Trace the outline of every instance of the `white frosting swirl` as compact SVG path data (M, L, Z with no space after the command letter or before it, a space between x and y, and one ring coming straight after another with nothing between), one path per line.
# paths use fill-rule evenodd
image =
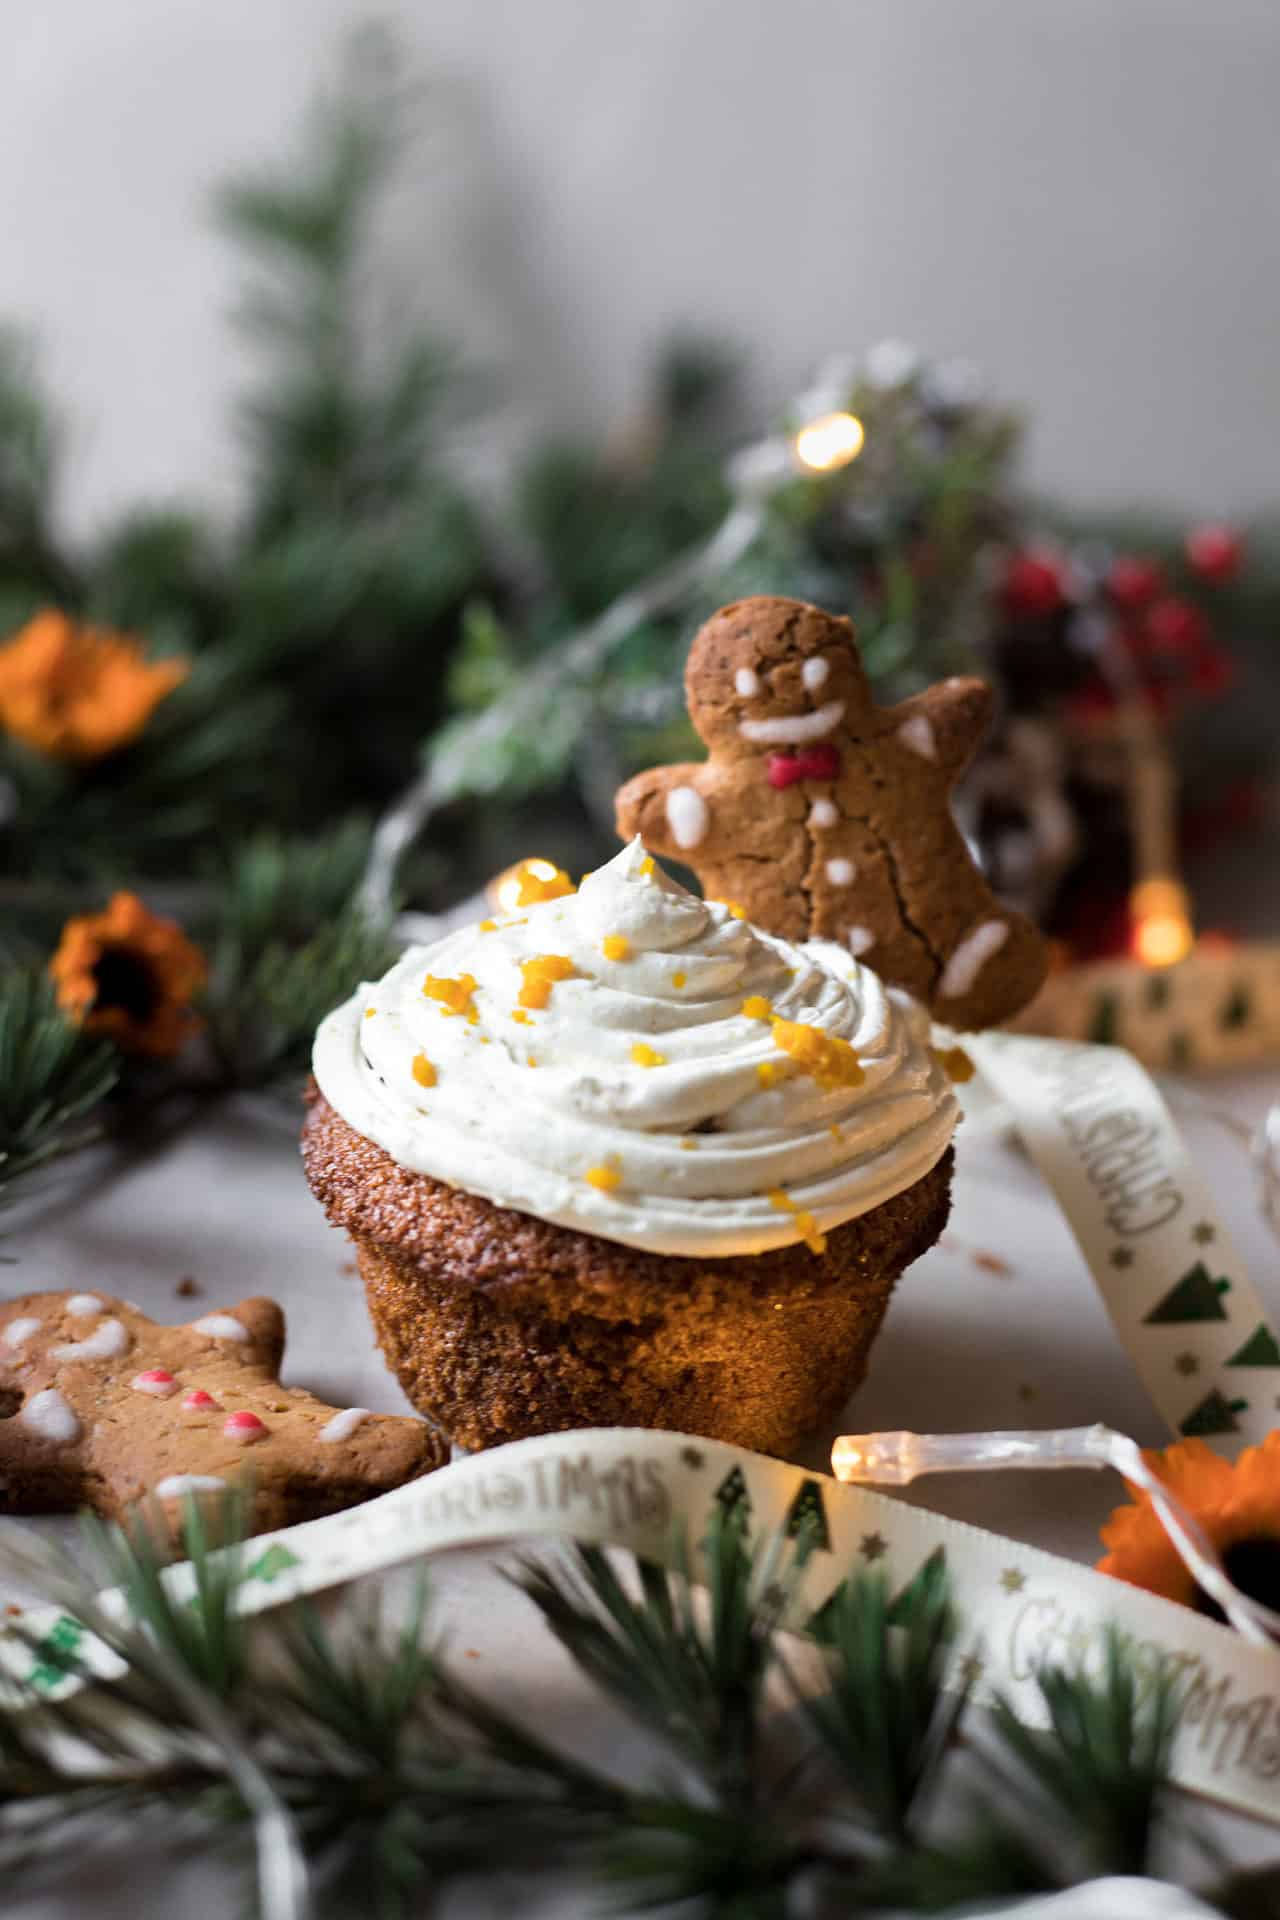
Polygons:
M902 1192L936 1165L948 1146L958 1113L954 1094L930 1053L928 1016L832 943L790 944L683 890L636 843L582 882L579 891L409 951L377 985L366 986L323 1021L314 1050L315 1079L337 1113L404 1167L542 1219L643 1249L682 1256L745 1254L793 1243L819 1229L832 1229ZM816 1028L851 1047L864 1076L858 1085L822 1085L778 1044L771 1018L746 1015L742 1003L759 996L779 1018ZM571 962L572 974L554 982L543 1008L521 1009L522 963L549 954ZM425 977L457 980L474 979L468 1012L454 1013L424 992Z

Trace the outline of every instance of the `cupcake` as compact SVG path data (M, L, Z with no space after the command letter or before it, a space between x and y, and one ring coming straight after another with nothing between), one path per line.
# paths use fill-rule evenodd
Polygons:
M414 1405L469 1449L577 1426L640 1425L688 1431L783 1455L836 1413L859 1383L898 1275L936 1240L947 1220L956 1098L930 1048L928 1015L831 942L794 943L751 926L734 908L697 898L669 877L636 840L573 892L416 948L325 1020L318 1034L303 1157L313 1191L354 1243L381 1349Z

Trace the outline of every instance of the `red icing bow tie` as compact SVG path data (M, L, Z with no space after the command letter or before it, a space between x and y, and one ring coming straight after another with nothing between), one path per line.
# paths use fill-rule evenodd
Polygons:
M831 780L838 776L840 765L839 751L831 744L819 744L796 754L774 753L769 756L767 762L767 777L770 787L780 790L799 780Z

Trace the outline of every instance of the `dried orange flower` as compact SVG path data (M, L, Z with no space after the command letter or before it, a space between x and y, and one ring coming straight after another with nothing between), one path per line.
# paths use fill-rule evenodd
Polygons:
M89 1031L105 1034L124 1051L160 1057L174 1055L200 1024L190 1007L191 999L207 977L204 958L175 922L151 913L134 894L119 891L104 912L74 917L66 923L49 966L60 1007Z
M1260 1446L1245 1450L1233 1465L1197 1437L1179 1442L1162 1452L1145 1452L1145 1460L1198 1521L1218 1551L1229 1577L1240 1589L1273 1608L1280 1604L1280 1432L1271 1432ZM1177 1554L1144 1491L1132 1489L1132 1504L1115 1509L1100 1535L1108 1550L1098 1569L1133 1584L1221 1619L1217 1604L1202 1594Z
M186 677L190 664L182 658L148 662L138 642L128 637L78 623L59 611L48 610L36 616L0 650L0 727L27 745L55 758L91 762L134 740L143 731L158 704Z

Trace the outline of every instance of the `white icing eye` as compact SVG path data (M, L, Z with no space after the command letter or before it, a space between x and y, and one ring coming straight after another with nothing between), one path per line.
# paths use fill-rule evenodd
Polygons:
M735 675L735 686L739 695L745 698L753 697L760 692L760 684L758 675L750 668L744 667L738 669Z
M820 655L806 660L802 667L802 681L805 688L811 692L816 691L826 684L829 674L829 662Z

